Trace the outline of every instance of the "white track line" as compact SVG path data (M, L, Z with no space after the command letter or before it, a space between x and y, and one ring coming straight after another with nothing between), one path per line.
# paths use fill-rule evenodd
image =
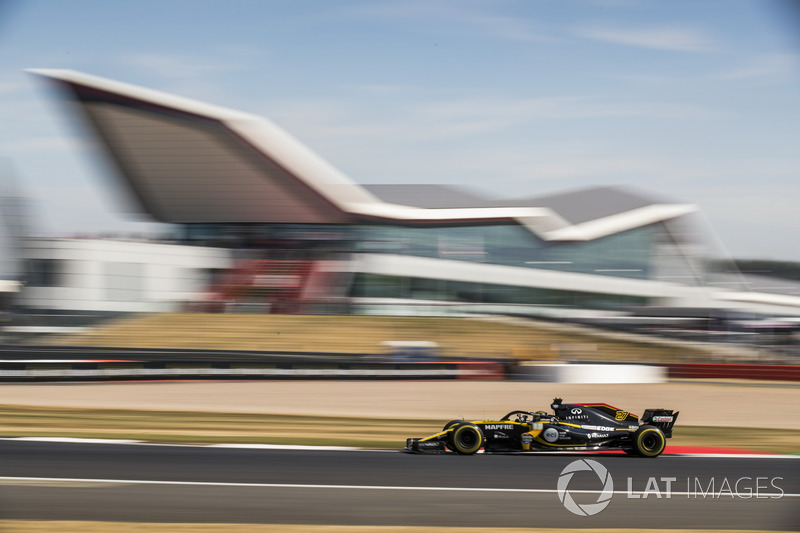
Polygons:
M38 442L69 443L100 444L124 444L128 445L135 444L143 444L146 442L139 440L117 439L85 438L59 437L6 437L4 438L0 438L0 440L11 441Z
M343 490L378 490L401 491L456 492L514 493L558 494L558 489L524 489L502 488L466 487L391 486L371 485L336 485L314 484L260 483L187 481L109 479L33 477L18 477L0 476L0 485L4 482L17 483L51 483L55 482L109 484L144 485L197 486L251 488L320 489ZM761 493L762 499L800 498L800 494L792 493ZM602 490L571 490L570 493L594 494L609 494ZM671 496L702 496L702 492L684 492L672 491ZM613 491L613 494L631 494L644 495L646 491L621 491Z
M138 440L60 437L0 437L0 441L44 442L61 443L94 444L113 444L122 445L186 447L209 448L248 449L281 450L310 451L373 451L356 447L334 446L288 445L231 443L211 444L206 445L194 444L166 443L151 442Z
M242 444L232 443L230 444L219 444L205 445L205 447L214 448L237 449L254 449L277 450L312 451L368 451L368 450L356 447L333 446L296 445L283 445L261 444Z
M359 451L389 453L402 451L398 449L375 449L341 446L287 445L234 443L202 444L161 443L137 440L60 437L0 437L0 441L44 442L61 443L126 445L147 446L184 447L230 449L251 449L274 450L303 451ZM800 460L800 455L744 454L698 453L667 453L660 456L666 458L728 458L751 459L790 459ZM567 455L584 456L593 452L589 451L568 451L558 452L542 451L540 452L530 452L518 455L538 456L555 455ZM620 457L620 455L614 455L596 454L600 457Z
M753 459L800 459L800 455L782 455L774 454L776 455L764 454L734 454L712 453L676 453L674 454L664 454L663 457L691 457L714 458L730 458Z

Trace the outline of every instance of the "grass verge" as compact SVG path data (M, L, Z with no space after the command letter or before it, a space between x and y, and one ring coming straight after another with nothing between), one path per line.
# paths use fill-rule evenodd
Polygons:
M407 437L422 436L440 431L444 420L352 418L231 413L213 413L195 412L12 406L0 406L0 437L67 437L146 440L157 442L191 444L244 443L323 445L353 446L381 448L398 448L403 446ZM800 453L800 430L720 427L678 426L669 444L676 446L725 446L774 453Z

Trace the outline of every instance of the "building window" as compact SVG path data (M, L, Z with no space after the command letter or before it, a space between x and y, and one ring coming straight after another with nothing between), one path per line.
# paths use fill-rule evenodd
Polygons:
M27 264L27 285L34 287L51 287L60 286L62 267L59 260L53 259L28 259Z
M647 297L576 291L514 286L489 283L465 282L424 278L393 276L359 273L355 278L351 293L353 297L433 300L482 304L500 304L539 306L551 306L592 309L617 309L621 307L648 305Z

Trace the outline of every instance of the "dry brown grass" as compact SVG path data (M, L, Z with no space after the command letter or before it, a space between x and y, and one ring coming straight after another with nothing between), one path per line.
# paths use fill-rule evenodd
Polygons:
M444 356L511 357L530 359L551 359L638 360L663 361L705 359L709 353L698 348L628 340L587 328L570 327L530 321L468 318L338 316L199 314L169 314L165 313L126 318L97 328L90 332L51 339L51 343L60 345L153 348L212 349L349 353L383 353L387 351L384 341L432 341L439 345L439 353Z

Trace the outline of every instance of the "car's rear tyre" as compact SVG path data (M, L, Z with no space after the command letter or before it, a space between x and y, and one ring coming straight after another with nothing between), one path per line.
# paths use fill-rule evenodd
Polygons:
M468 455L476 453L483 445L485 440L482 432L480 428L474 424L463 422L454 428L450 436L450 447L459 454Z
M455 419L457 420L452 420L446 423L443 428L442 431L446 431L455 426L464 422L462 419Z
M643 457L656 457L662 453L666 446L666 438L663 432L655 426L646 425L639 428L634 435L634 444L636 452Z

